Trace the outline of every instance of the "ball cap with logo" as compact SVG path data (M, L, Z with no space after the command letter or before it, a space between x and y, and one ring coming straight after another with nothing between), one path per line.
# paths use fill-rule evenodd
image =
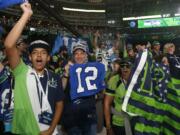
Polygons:
M132 62L131 62L130 58L126 57L124 59L123 57L120 61L120 65L128 65L132 66Z
M87 53L87 43L84 41L78 41L73 47L73 52L72 50L73 54L76 50L80 49Z
M38 48L42 48L46 49L49 54L50 50L50 45L46 42L42 40L34 40L36 41L31 42L28 48L28 49L30 53L34 50L32 49Z
M153 41L152 45L154 46L159 45L160 45L160 42L158 41Z

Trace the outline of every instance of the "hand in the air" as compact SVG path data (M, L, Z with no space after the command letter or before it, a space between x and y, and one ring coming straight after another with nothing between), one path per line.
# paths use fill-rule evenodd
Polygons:
M26 3L21 4L21 8L24 14L30 15L28 16L31 17L33 13L31 6L32 5L28 2L24 2Z

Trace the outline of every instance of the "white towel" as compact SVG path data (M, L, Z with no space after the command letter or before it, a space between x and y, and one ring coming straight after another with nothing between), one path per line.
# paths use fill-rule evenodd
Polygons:
M35 117L40 129L40 131L44 131L48 129L50 126L45 124L39 123L39 120L38 115L41 114L41 110L40 106L39 99L37 91L37 86L35 77L34 73L35 75L35 71L31 68L30 67L27 73L27 88L30 100L32 107ZM47 105L49 106L48 109L49 107L48 111L49 113L53 113L52 112L50 105L50 104ZM55 128L53 135L57 135L58 131L57 133L57 128Z

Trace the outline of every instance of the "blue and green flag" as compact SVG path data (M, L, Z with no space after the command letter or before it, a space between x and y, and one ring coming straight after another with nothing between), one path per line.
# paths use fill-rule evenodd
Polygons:
M171 78L168 66L162 64L156 63L152 60L152 54L147 50L142 51L137 56L134 67L132 70L129 82L127 86L127 90L122 107L122 110L128 113L129 115L134 116L135 121L134 130L135 135L180 135L180 80L176 80Z

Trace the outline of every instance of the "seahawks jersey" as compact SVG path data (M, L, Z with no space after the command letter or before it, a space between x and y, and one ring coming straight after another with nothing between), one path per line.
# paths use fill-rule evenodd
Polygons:
M103 64L96 62L92 62L94 63L78 64L74 64L74 65L70 67L70 81L71 89L70 93L71 97L72 100L81 97L94 95L99 92L105 88L104 77L105 79L105 68Z
M4 68L0 73L0 119L2 122L3 120L5 124L6 123L4 128L5 128L4 132L10 132L11 130L11 125L13 114L14 103L13 102L13 95L11 87L11 80L12 80L9 72L8 69Z
M10 80L8 78L8 73L6 69L4 68L0 73L0 118L3 119L3 114L4 110L6 107L6 101L8 104L8 95L10 87Z

